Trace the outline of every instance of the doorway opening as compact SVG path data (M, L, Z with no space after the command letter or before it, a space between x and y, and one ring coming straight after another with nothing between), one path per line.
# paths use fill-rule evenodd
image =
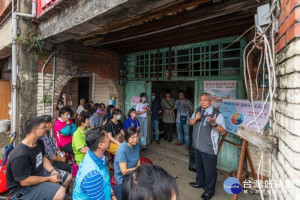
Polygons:
M155 92L158 98L163 99L164 97L164 92L165 90L169 90L170 91L173 98L176 99L178 98L178 91L181 90L185 91L186 95L186 98L192 101L194 105L194 81L152 81L152 91Z
M92 77L79 77L78 80L78 101L79 103L80 99L84 98L86 101L87 102L89 101L90 93L90 78Z

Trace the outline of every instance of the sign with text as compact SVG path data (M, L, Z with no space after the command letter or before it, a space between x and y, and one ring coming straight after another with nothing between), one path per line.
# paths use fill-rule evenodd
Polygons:
M230 80L228 81L204 81L204 92L209 93L212 95L212 101L213 107L218 108L216 109L220 108L223 99L235 99L236 97L236 81Z
M248 123L258 117L259 114L262 110L262 113L258 119L257 118L257 123L253 121L250 125L249 123L249 128L254 131L259 132L262 130L264 125L268 119L269 106L268 102L263 109L263 105L261 101L255 101L254 104L254 108L253 108L251 103L247 100L235 99L237 100L225 99L224 99L221 106L219 111L222 113L225 119L226 127L226 129L228 132L236 134L238 129L239 125L242 125L247 126Z
M131 105L137 105L139 103L141 98L139 97L131 97Z

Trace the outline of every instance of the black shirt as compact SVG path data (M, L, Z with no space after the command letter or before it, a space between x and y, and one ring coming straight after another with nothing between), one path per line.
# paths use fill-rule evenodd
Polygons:
M113 123L115 122L109 121L106 126L105 128L107 133L111 132L113 137L115 137L116 134L120 133L120 132L122 129L122 122L120 121L119 120L117 124Z
M151 119L154 120L159 120L160 118L160 116L158 112L162 110L161 105L161 101L159 101L156 97L153 102L152 100L151 107L151 113L152 111L151 115Z
M13 150L9 156L7 167L7 186L10 190L10 194L22 187L19 181L23 180L29 177L30 176L39 176L42 174L43 170L43 157L45 156L45 152L43 142L39 139L36 147L29 147L22 143L18 144L14 150Z

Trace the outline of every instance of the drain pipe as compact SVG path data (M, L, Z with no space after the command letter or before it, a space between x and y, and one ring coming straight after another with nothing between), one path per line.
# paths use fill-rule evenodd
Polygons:
M16 47L17 30L18 26L17 25L17 19L18 15L20 17L31 18L31 19L36 17L36 10L37 4L36 0L32 0L32 10L31 14L27 14L16 12L14 12L14 8L12 8L12 79L12 106L11 133L12 135L16 133L17 117L17 45ZM11 6L14 6L13 2Z
M43 101L44 95L44 70L50 60L52 56L54 56L53 67L55 67L55 56L56 52L53 53L49 56L47 60L43 66L42 71L42 94L43 110L43 115L45 115L45 102ZM54 82L54 78L55 68L53 68L53 80ZM52 95L52 105L53 103L53 93ZM53 84L53 88L54 90L54 86ZM54 92L53 90L52 92Z
M51 107L52 119L54 116L54 103L55 87L55 78L56 62L56 56L54 53L53 62L53 67L52 82L52 102Z

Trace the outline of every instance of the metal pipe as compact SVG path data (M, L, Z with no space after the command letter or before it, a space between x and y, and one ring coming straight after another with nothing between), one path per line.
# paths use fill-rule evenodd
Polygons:
M26 14L22 13L14 12L14 0L12 0L12 79L12 106L11 133L12 135L16 133L17 117L17 48L16 44L17 32L17 16L19 16L29 18L35 18L36 16L36 8L37 4L36 0L32 0L32 10L31 14Z
M42 71L42 95L43 109L43 115L45 115L45 102L43 101L44 95L44 70L51 58L53 56L57 53L55 52L53 53L49 56L47 60L43 66Z
M95 80L96 76L95 78L95 73L93 73L92 78L92 100L95 104Z
M52 82L52 102L51 107L52 105L51 109L52 117L54 116L54 101L55 85L55 78L56 62L56 55L54 55L53 60L53 67Z

